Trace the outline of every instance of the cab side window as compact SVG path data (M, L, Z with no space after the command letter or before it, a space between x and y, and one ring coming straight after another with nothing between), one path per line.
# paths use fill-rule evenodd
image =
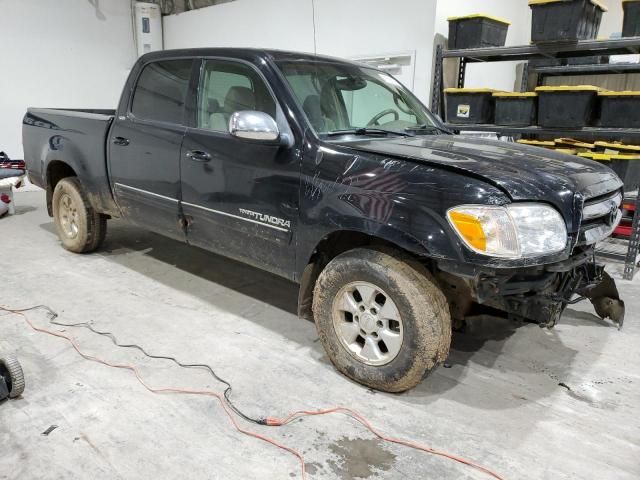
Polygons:
M184 124L185 106L192 66L192 59L170 60L152 63L145 66L138 80L134 93L131 109L132 114L139 119L159 121L177 124Z
M268 114L275 118L276 108L275 102L264 82L257 72L250 67L241 63L215 60L205 61L199 89L197 127L217 131L228 131L229 119L234 112L246 110L260 111Z

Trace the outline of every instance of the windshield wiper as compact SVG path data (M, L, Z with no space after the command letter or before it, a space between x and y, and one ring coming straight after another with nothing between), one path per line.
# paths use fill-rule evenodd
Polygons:
M335 130L327 132L327 136L334 136L351 134L354 135L368 135L375 134L396 135L408 137L412 137L416 135L411 133L407 131L400 131L380 128L374 127L359 127L357 128L349 129Z
M405 131L410 132L426 131L431 132L440 132L448 134L454 133L445 128L439 127L435 125L421 124L405 128Z

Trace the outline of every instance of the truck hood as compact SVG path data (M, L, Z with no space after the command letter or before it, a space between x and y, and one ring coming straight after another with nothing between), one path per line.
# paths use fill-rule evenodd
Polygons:
M610 168L593 161L540 148L527 146L515 143L454 135L430 135L403 138L367 139L339 142L342 146L364 152L368 152L396 158L403 158L464 173L480 179L501 189L515 201L546 201L565 208L577 200L576 192L586 199L607 193L622 187L622 182Z

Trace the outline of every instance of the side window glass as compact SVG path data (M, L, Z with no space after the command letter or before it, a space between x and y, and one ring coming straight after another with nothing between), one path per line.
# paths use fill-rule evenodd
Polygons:
M234 62L213 60L205 62L198 95L198 104L197 127L217 131L228 131L229 118L235 111L250 110L265 112L275 118L276 104L261 77L249 66Z
M192 64L192 59L171 60L152 63L145 66L138 80L134 93L131 109L132 114L140 119L160 121L178 124L183 124L186 97L188 90Z

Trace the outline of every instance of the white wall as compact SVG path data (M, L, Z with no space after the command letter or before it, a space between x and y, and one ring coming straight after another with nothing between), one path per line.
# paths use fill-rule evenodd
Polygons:
M435 35L448 36L448 17L477 13L484 13L511 21L506 45L526 45L530 42L531 12L527 0L437 0L315 0L315 9L311 0L238 0L233 2L170 16L164 18L165 48L230 46L265 47L311 52L317 47L317 53L349 58L408 52L415 52L415 71L414 92L424 101L429 101L432 76L432 60ZM518 90L520 86L516 80L516 62L472 64L467 68L466 87L488 87L504 90ZM621 0L603 0L609 8L603 19L601 35L606 37L621 30L622 18ZM449 74L455 70L452 63L445 72Z
M608 8L608 12L604 13L599 33L599 37L609 38L613 34L620 34L622 30L623 20L622 0L600 0L601 3L605 4Z
M310 0L238 0L233 2L212 6L164 17L163 21L164 31L164 44L166 49L193 47L244 47L285 49L306 52L314 52L312 4Z
M22 158L21 122L27 107L115 108L127 74L136 57L133 41L130 0L5 0L0 2L1 13L0 40L2 50L0 69L0 148L14 158Z
M426 102L430 96L434 31L434 20L436 16L436 0L396 0L392 1L350 0L315 0L317 53L349 58L369 56L388 53L392 54L408 52L415 52L415 74L413 91L422 100Z
M431 79L431 60L433 48L433 20L435 16L436 0L398 0L391 2L384 0L315 0L315 24L317 53L348 58L415 51L416 61L415 93L424 100L427 100ZM239 47L274 48L314 53L314 9L311 0L237 0L237 1L170 16L164 17L164 34L165 48L234 46Z

